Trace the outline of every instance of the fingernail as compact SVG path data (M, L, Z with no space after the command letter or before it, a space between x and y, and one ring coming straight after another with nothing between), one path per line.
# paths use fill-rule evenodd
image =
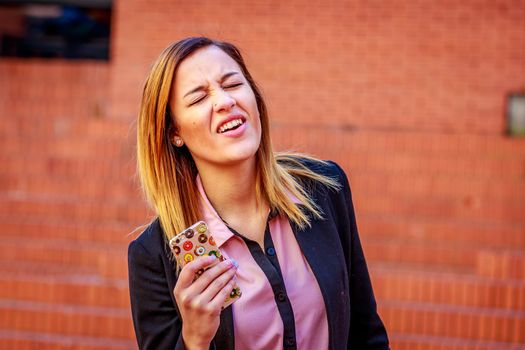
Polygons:
M235 268L238 268L239 266L238 262L234 259L232 258L230 258L230 260Z

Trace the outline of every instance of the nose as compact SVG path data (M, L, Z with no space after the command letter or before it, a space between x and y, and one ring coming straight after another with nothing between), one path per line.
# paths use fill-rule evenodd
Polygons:
M236 105L236 102L234 98L224 90L222 90L216 94L214 99L213 106L215 112L229 111L230 110Z

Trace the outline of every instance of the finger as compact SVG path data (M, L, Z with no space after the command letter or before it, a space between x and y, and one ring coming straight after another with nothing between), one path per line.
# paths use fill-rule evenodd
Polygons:
M230 295L232 291L235 286L236 282L235 278L231 278L222 289L218 291L218 292L210 302L209 304L210 308L221 310L223 305L224 305L226 298Z
M202 298L202 301L206 302L210 302L224 287L226 285L233 279L236 274L236 270L235 265L211 281L205 288L200 295L199 298Z
M214 255L210 255L212 256L200 257L190 262L182 268L178 278L177 285L182 288L186 288L191 285L197 272L202 269L205 269L212 265L218 259Z
M208 269L193 283L193 287L200 292L204 291L212 282L224 273L232 269L236 269L235 264L230 260L225 260Z

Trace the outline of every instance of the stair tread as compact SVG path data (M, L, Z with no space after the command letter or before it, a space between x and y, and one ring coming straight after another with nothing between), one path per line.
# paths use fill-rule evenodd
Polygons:
M37 275L43 278L51 278L57 276L71 276L80 275L86 278L99 278L95 268L75 265L68 265L60 263L46 262L38 262L38 263L27 261L0 261L0 274L4 275L13 274L21 276L32 276Z
M491 307L456 305L441 303L418 301L383 300L377 303L381 308L390 307L402 308L406 310L426 311L440 313L455 313L470 314L480 316L493 316L517 318L525 320L525 310L511 310L503 308Z
M0 216L0 221L4 229L0 231L0 237L24 237L27 239L39 238L40 239L47 238L68 239L80 243L87 242L122 243L126 244L134 238L137 237L144 228L143 225L127 223L119 221L71 220L67 218L62 218L58 217L45 219L33 216L23 217L10 217Z
M464 281L498 285L507 286L525 286L525 281L515 280L501 280L490 277L476 275L474 269L457 269L453 270L449 269L445 269L430 265L417 265L397 263L393 264L382 262L375 262L370 264L370 269L374 275L404 276L411 275L417 278L426 279L435 278L445 280L459 281L466 282Z
M27 300L5 299L0 298L0 309L6 310L11 309L22 310L32 312L39 312L43 311L49 313L86 314L84 315L104 316L108 316L120 318L129 318L131 310L118 307L85 305L77 304L55 303Z
M431 345L454 345L459 347L466 346L476 346L476 349L485 350L504 350L502 349L509 350L525 349L525 343L520 343L479 339L473 339L444 336L439 336L424 334L401 333L391 332L389 334L389 338L394 341L407 341L420 343Z
M120 339L98 336L88 336L80 335L62 334L45 332L27 331L4 329L0 329L0 340L11 339L29 340L36 343L40 343L57 344L70 347L82 345L88 345L94 347L100 347L100 349L136 349L137 347L136 342L132 340Z
M453 218L438 219L428 218L415 218L411 216L378 215L359 213L359 224L364 237L377 237L386 238L390 237L407 238L437 243L445 241L455 244L473 244L486 245L492 247L520 247L525 250L525 224L518 224L510 222L490 222L481 219L461 220Z
M73 267L69 269L50 269L47 267L38 266L30 268L22 268L14 266L13 268L5 268L5 264L0 263L0 280L15 281L36 281L44 283L56 283L80 285L97 285L123 287L127 287L128 283L127 279L121 278L108 278L90 272L89 270L83 271L77 267ZM16 265L19 265L17 261Z
M374 235L365 235L362 239L364 245L369 244L379 244L399 246L406 246L408 245L456 251L468 250L485 251L490 251L496 253L506 253L518 256L525 256L525 249L518 247L492 247L475 242L459 242L437 241L419 239L415 239L411 237L397 237Z

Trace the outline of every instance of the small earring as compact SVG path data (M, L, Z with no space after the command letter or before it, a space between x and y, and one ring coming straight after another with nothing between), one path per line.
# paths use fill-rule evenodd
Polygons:
M175 145L178 147L182 147L184 143L182 139L180 138L176 138L175 141Z

